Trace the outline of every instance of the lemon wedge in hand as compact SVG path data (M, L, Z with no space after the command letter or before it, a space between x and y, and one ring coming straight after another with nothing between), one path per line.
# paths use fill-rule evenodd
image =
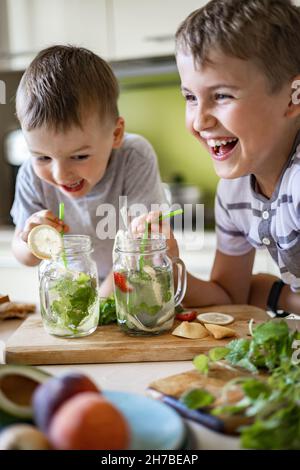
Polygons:
M30 232L28 238L28 246L30 250L37 258L42 259L49 259L63 251L63 242L62 238L60 234L56 229L48 225L45 224L34 227Z

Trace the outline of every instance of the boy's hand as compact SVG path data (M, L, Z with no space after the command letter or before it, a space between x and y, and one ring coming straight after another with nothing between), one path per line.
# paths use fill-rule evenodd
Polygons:
M148 224L148 237L152 231L152 233L163 233L167 239L170 238L170 232L171 232L169 220L159 221L159 218L162 212L157 211L153 211L146 214L144 214L134 219L131 224L131 229L133 236L137 238L143 236L146 228L146 224Z
M35 227L39 225L45 224L54 227L57 231L62 232L62 231L67 232L69 231L69 226L67 225L56 216L52 212L48 210L43 210L33 214L28 218L26 222L23 230L19 235L22 240L27 243L29 232Z
M162 213L158 211L153 211L135 218L131 223L131 231L134 238L142 237L145 231L146 225L148 222L148 238L151 233L162 233L166 237L169 251L172 257L178 257L179 253L178 247L172 231L170 225L170 220L166 219L162 221L159 221L159 217Z

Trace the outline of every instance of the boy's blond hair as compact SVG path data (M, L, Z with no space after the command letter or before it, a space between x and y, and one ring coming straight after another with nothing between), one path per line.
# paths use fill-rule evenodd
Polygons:
M82 118L82 112L90 107L98 112L101 119L113 122L117 119L118 115L117 103L119 92L118 82L109 65L101 58L87 49L79 47L56 45L43 50L34 59L25 72L18 87L16 103L17 116L22 126L27 130L38 128L45 124L49 127L67 129L72 125L81 126Z
M275 92L280 90L283 84L292 79L300 72L300 9L289 0L212 0L208 4L189 15L179 27L176 34L176 51L190 52L193 56L196 64L202 64L209 61L209 52L213 49L220 50L222 53L242 59L254 61L266 76L270 85L270 92Z

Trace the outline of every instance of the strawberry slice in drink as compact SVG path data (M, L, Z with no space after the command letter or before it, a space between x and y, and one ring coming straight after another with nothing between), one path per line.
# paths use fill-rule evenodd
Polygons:
M132 292L133 289L131 285L128 283L125 275L121 273L117 272L115 272L114 275L114 280L115 284L122 292L127 293Z

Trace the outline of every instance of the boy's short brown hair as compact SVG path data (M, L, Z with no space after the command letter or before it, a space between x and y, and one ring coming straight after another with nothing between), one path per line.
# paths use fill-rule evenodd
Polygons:
M192 13L187 17L179 27L176 34L176 51L190 52L193 56L196 64L208 63L210 50L214 49L219 50L225 54L246 60L253 60L264 73L268 79L271 92L279 91L284 83L294 78L300 71L300 8L292 4L291 0L212 0L208 4Z
M50 127L66 129L75 124L81 127L82 111L90 107L98 111L101 118L113 122L118 116L117 102L119 93L118 81L107 62L89 50L80 47L56 45L43 50L34 59L25 72L18 87L16 104L17 116L22 126L29 130L35 129L45 124Z

